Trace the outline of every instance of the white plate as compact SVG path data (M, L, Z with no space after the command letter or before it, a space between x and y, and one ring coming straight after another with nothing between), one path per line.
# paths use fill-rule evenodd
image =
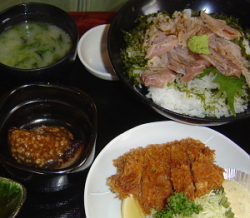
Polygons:
M161 122L155 122L141 125L127 131L113 139L98 155L91 167L86 181L84 197L85 206L85 210L87 218L101 218L105 217L110 218L121 218L121 201L116 198L114 194L110 192L109 186L106 185L106 181L108 177L116 173L116 169L112 164L112 160L118 157L133 148L141 146L144 147L150 144L154 144L163 143L175 140L180 140L189 137L200 140L212 149L216 151L216 160L218 165L224 168L234 168L250 174L250 156L241 148L225 136L207 127L201 127L182 124L172 121L165 121Z

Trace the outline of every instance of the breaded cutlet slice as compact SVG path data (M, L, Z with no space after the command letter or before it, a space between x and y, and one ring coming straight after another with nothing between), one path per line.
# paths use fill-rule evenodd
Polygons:
M138 149L133 149L113 161L113 165L118 168L117 169L117 174L113 175L107 179L107 182L113 192L119 194L116 196L122 199L123 199L127 197L131 194L136 198L138 198L140 191L141 176L142 174L144 163L144 156L145 150L142 148L136 148Z
M197 160L201 155L206 154L208 160L214 161L214 151L210 150L210 148L206 147L204 143L203 144L200 140L196 140L191 138L186 138L188 139L184 140L188 145L188 149L187 147L186 152L188 156L188 158L190 163Z
M186 140L175 141L172 143L170 143L171 145L169 149L170 150L171 158L170 166L171 168L171 180L175 191L185 193L189 199L194 199L194 193L195 189L192 178L193 178L192 175L190 167L190 161L187 152L187 150L191 149L192 145L189 144L190 139L184 139Z
M174 165L176 166L171 165L171 178L175 192L182 193L186 194L186 195L188 198L193 200L195 197L195 187L193 181L193 177L190 171L190 166L186 164L183 164L179 165Z
M171 164L176 165L185 164L189 164L189 158L188 160L187 150L189 149L189 145L186 142L186 140L181 140L179 141L175 141L168 143L168 149L170 150L171 158Z
M195 197L200 197L204 195L209 193L211 190L216 189L220 189L224 179L223 175L224 169L212 163L203 161L196 161L192 163L192 170L194 179L195 189Z
M196 156L198 157L194 160L196 161L207 162L214 163L215 157L215 150L212 150L208 147L204 147L200 153L201 154Z
M166 199L172 195L173 193L172 185L170 179L170 155L167 149L165 144L160 145L150 145L145 149L144 164L142 175L141 188L141 194L139 200L139 202L145 214L151 214L151 209L154 208L158 211L165 207Z

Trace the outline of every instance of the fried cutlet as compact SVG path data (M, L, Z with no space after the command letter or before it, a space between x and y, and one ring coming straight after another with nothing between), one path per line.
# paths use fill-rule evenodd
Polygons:
M139 198L139 202L143 209L145 213L150 214L152 208L159 210L165 206L166 198L170 197L173 193L172 185L170 179L170 156L169 152L166 148L166 145L151 145L147 147L144 158L144 165L142 174L141 187L141 193Z
M136 198L137 198L145 214L150 214L152 209L159 211L165 206L166 200L174 192L181 192L186 194L189 199L193 199L206 194L215 189L220 188L223 181L223 169L214 164L214 151L204 145L201 141L189 138L178 141L169 142L164 144L149 145L144 148L141 147L130 151L121 156L114 161L114 166L117 167L117 174L114 175L108 178L108 184L113 192L121 199L123 199L132 194Z
M171 158L170 164L171 172L171 181L173 185L175 191L178 192L185 193L189 199L194 199L194 195L195 189L192 178L192 174L190 170L190 161L187 153L186 151L191 148L189 148L189 144L184 141L176 141L172 143L169 144L171 145L169 149L170 150Z
M136 197L140 195L140 190L141 176L143 171L144 157L145 149L141 148L136 148L138 149L133 149L129 152L128 152L121 156L117 159L113 161L115 167L117 167L117 174L114 175L108 178L108 185L110 185L111 189L114 193L117 193L119 198L123 199L127 197L131 194Z
M192 163L192 170L194 179L195 189L196 189L195 193L195 197L200 197L210 192L211 190L216 189L220 189L224 179L223 175L224 169L212 163L208 162L206 162L196 161Z

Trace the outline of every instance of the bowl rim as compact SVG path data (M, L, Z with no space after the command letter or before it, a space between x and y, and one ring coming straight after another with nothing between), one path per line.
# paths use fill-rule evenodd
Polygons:
M182 123L200 126L214 126L221 125L239 120L248 118L250 117L250 113L245 115L243 114L246 112L239 113L237 114L241 116L231 116L218 118L214 117L197 117L186 115L173 111L167 109L157 104L150 99L145 96L137 91L134 84L131 85L131 81L118 66L115 60L115 56L112 52L112 45L111 47L112 42L111 38L114 34L117 23L120 18L121 14L124 15L128 7L133 9L133 5L139 2L136 0L130 0L121 7L121 8L116 14L110 25L108 36L108 50L111 62L116 73L119 79L127 89L139 99L149 107L154 110L159 114L166 118L177 121ZM248 107L250 107L250 102Z
M54 9L61 12L62 13L64 13L68 20L73 24L75 31L76 35L75 40L71 37L70 37L72 42L72 46L66 55L57 61L49 65L43 67L31 69L28 69L18 68L3 64L4 63L0 62L0 66L10 70L20 71L18 72L35 73L33 72L44 70L48 68L51 68L65 61L65 59L66 59L74 53L76 49L78 44L79 34L78 27L75 20L65 11L62 9L56 6L50 4L39 2L25 2L27 3L23 3L12 6L1 11L0 14L1 15L17 8L19 8L23 7L24 9L30 5L44 6L49 7L52 9ZM68 34L64 29L63 31L67 34ZM24 11L24 14L28 13ZM19 24L23 22L22 20Z
M14 168L28 172L37 174L52 175L59 175L72 173L82 167L91 155L93 149L95 149L95 145L97 136L97 127L98 117L96 105L90 96L81 90L75 87L62 84L50 83L29 83L31 84L26 84L18 86L6 92L0 99L0 106L8 97L8 96L21 89L28 87L36 86L45 88L50 87L52 87L76 93L78 95L82 95L87 99L91 106L93 115L92 116L92 126L88 144L87 148L84 152L81 159L78 163L73 164L64 168L54 169L46 169L28 166L21 164L18 163L11 159L6 157L2 154L0 152L0 163L4 165L5 164L6 164Z

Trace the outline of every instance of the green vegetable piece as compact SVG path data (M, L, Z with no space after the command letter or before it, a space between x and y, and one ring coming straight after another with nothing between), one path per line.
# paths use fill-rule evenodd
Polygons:
M235 117L236 115L236 113L234 107L234 98L236 94L244 94L243 89L244 91L244 85L247 85L246 81L244 76L239 77L239 78L235 76L226 76L221 73L220 72L220 71L213 67L209 67L205 69L204 69L202 74L198 75L201 78L207 74L212 73L218 76L212 81L220 85L220 88L217 94L220 95L224 93L225 93L227 102L229 106L231 112Z
M223 188L219 190L214 190L214 193L219 196L220 196L221 199L219 204L226 208L227 208L227 210L225 214L226 217L228 218L232 218L236 217L233 215L235 215L232 211L230 205L230 204L227 197L226 198L226 194Z
M210 54L209 45L209 36L207 35L202 35L198 36L193 36L190 38L189 39L187 43L188 47L192 52L200 54Z
M173 215L178 214L183 216L184 217L188 217L192 215L194 213L199 214L199 213L202 209L201 205L197 205L192 201L188 199L184 193L175 193L167 199L167 203L165 208L155 214L155 218L173 218Z
M218 94L222 94L224 91L226 94L226 96L227 102L231 111L234 116L236 116L235 108L234 107L234 98L237 93L243 94L243 86L246 85L246 82L244 77L242 75L240 78L233 76L226 76L220 73L219 73L214 80L214 82L219 84L220 85L220 89Z

